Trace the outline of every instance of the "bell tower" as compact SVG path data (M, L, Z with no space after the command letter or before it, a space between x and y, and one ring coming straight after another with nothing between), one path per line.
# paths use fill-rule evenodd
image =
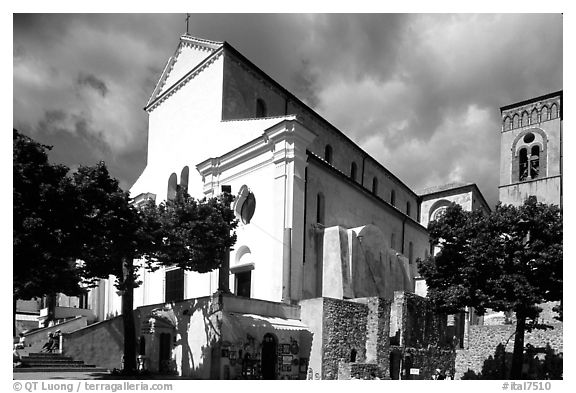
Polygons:
M553 93L505 106L500 108L502 125L501 132L500 171L499 200L505 204L521 205L530 196L536 196L539 202L562 206L562 91Z

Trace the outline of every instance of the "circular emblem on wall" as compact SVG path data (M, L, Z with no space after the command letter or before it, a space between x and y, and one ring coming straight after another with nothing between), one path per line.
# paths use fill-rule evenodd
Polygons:
M249 224L255 212L256 202L254 194L250 190L245 184L240 189L233 206L233 210L236 217L244 224Z

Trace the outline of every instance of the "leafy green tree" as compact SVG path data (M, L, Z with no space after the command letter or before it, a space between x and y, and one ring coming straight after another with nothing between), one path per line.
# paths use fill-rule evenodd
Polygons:
M99 278L107 278L111 275L115 277L115 285L122 297L122 316L124 328L124 368L128 373L136 370L136 334L134 322L134 289L140 285L138 278L138 267L133 261L148 254L155 246L154 235L159 227L157 223L145 216L132 205L129 193L121 189L117 180L111 177L104 163L101 162L92 167L82 166L73 175L73 184L77 195L76 206L81 215L78 221L78 242L81 246L77 257L83 261L78 266L81 275L88 284L95 284Z
M420 273L426 280L428 287L428 295L440 311L456 312L467 306L474 307L479 314L483 314L488 308L498 311L514 311L516 315L516 327L511 374L512 378L520 378L523 358L524 334L527 330L547 327L537 323L541 303L562 300L562 213L558 207L537 202L536 198L530 197L520 207L499 204L491 214L483 214L479 211L467 212L454 203L440 219L431 223L429 227L431 241L440 247L439 253L418 263Z
M111 177L103 161L92 167L83 166L70 176L65 166L48 164L46 152L50 147L41 145L14 131L14 300L60 292L77 296L86 286L95 285L101 278L115 277L115 285L122 297L122 316L124 324L124 366L126 373L136 369L136 335L134 321L134 289L139 286L138 273L140 268L154 270L162 266L176 265L184 269L204 273L218 268L226 259L230 248L237 241L233 230L238 226L229 205L232 198L228 193L216 198L197 200L180 190L175 200L162 203L157 207L152 201L137 208L133 204L128 193L121 189L117 180Z
M83 262L78 266L86 282L92 283L99 278L106 278L110 275L115 276L115 285L122 297L122 314L124 329L124 371L131 374L136 368L136 335L134 319L134 289L141 284L138 273L141 268L153 271L162 266L178 266L184 269L204 273L219 267L236 238L232 232L236 225L233 214L229 207L229 195L198 201L181 191L175 200L155 205L152 200L138 207L134 206L128 193L120 188L117 180L111 177L104 163L91 167L80 167L73 177L73 183L77 196L77 209L82 213L78 231L81 235L77 241L82 245L79 257Z
M161 266L177 266L182 269L201 273L205 273L216 269L223 264L228 256L230 248L236 243L236 234L233 232L238 223L233 212L229 207L233 198L230 194L225 193L213 198L198 200L190 196L184 191L179 191L176 198L159 204L157 210L148 210L146 214L157 214L156 219L160 224L161 230L155 235L163 237L160 243L149 255L149 269L154 270Z
M78 295L84 291L80 284L80 276L75 264L78 248L74 236L77 228L74 218L74 206L72 202L75 196L66 166L49 164L47 153L52 147L40 144L13 129L13 303L14 323L17 300L28 300L36 297L51 296L59 292L68 295Z

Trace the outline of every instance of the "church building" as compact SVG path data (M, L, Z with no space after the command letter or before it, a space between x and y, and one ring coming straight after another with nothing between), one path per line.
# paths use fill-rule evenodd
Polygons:
M446 315L435 314L425 297L425 287L418 273L416 260L430 255L427 225L453 200L469 209L489 209L478 188L472 183L460 183L416 193L344 134L227 43L196 38L186 34L181 36L174 55L169 59L144 109L149 115L147 166L130 191L136 204L151 198L158 202L173 198L181 187L194 197L211 197L227 191L236 196L233 207L239 222L236 245L230 253L229 264L218 271L202 274L164 267L154 272L140 271L141 285L134 294L140 364L152 371L199 378L330 379L375 376L394 379L427 378L438 368L454 373L454 329L449 327ZM106 367L120 367L121 330L121 301L111 280L104 280L88 295L97 323L62 335L64 353Z

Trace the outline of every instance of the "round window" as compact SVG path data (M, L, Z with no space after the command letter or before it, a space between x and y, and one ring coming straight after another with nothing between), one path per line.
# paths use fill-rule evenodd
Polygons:
M437 210L436 209L432 215L432 217L431 221L435 221L441 218L445 213L447 209L447 206L441 206L443 207L439 207Z
M255 212L256 202L254 194L250 191L246 185L243 185L240 189L239 193L234 202L233 209L235 216L244 224L249 224Z
M524 137L523 141L526 143L530 143L534 141L535 139L535 137L533 133L527 133Z

